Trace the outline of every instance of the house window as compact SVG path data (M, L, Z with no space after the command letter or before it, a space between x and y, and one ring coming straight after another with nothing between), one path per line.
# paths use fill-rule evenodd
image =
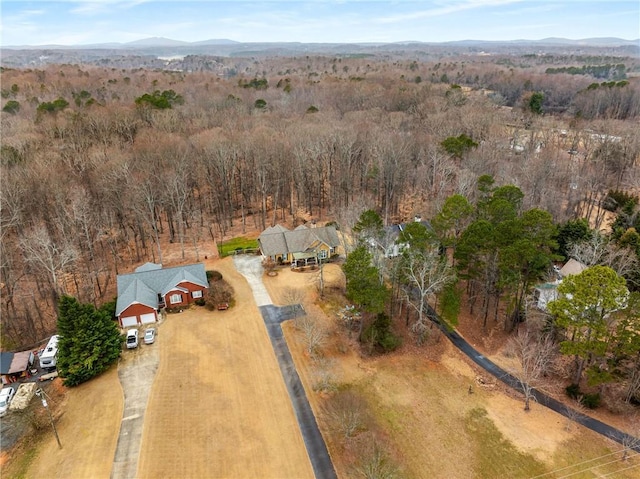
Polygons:
M179 294L172 294L170 297L170 303L173 304L181 303L182 301L182 296Z
M330 247L330 251L329 249L330 254L332 254L332 256L335 252L335 247Z
M193 291L192 293L192 297L195 298L202 298L202 291Z
M318 255L320 259L326 259L327 257L327 251L323 249L322 248L319 252L319 255Z

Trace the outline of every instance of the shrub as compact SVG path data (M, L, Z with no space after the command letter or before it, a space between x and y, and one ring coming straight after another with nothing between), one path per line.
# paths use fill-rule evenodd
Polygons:
M222 274L219 271L215 270L207 270L206 272L207 280L210 282L222 280L223 278Z
M599 407L601 402L601 397L599 393L582 393L580 390L579 385L575 384L571 384L565 388L566 393L569 397L578 401L587 408L591 409L595 409Z
M2 110L3 112L7 112L8 113L13 114L17 113L20 109L20 105L18 101L13 100L9 100L5 105Z
M401 345L401 338L395 335L391 329L391 320L385 313L379 313L371 325L367 327L363 333L362 341L369 344L373 350L377 350L380 352L385 353L393 351Z
M568 396L573 399L577 399L581 396L579 385L575 384L568 385L565 389L567 396Z
M198 306L205 306L206 303L204 298L198 298L200 299L196 299L195 304Z
M599 407L601 402L601 397L599 393L587 393L583 395L581 402L584 406L590 409L595 409Z
M224 280L220 279L212 284L205 299L206 305L211 309L216 309L219 304L224 303L232 303L233 297L234 296L232 287Z

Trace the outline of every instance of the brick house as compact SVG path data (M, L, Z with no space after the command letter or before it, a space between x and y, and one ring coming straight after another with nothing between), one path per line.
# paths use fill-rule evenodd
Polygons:
M116 308L116 313L120 326L124 328L144 324L156 322L158 318L158 311L166 307L176 307L185 306L205 296L208 285L205 269L203 263L167 268L162 268L161 264L147 263L136 269L134 273L118 275L117 280L117 288L118 294Z

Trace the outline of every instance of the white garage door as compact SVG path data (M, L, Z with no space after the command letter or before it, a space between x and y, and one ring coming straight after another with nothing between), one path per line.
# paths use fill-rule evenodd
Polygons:
M144 314L140 315L141 323L143 324L154 323L156 320L156 314L154 313L146 313L148 314Z
M121 319L122 323L122 327L124 328L137 325L137 316L133 316L129 317L125 317Z

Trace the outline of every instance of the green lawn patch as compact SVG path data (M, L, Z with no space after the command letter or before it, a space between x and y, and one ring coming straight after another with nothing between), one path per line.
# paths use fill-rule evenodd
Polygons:
M529 478L546 472L545 466L530 455L519 451L511 442L507 440L488 417L485 409L477 406L466 415L464 423L466 431L473 440L476 463L475 471L478 478Z
M236 237L224 242L218 244L218 248L220 256L223 257L244 252L247 250L258 250L258 243L257 239L251 239L244 237Z

